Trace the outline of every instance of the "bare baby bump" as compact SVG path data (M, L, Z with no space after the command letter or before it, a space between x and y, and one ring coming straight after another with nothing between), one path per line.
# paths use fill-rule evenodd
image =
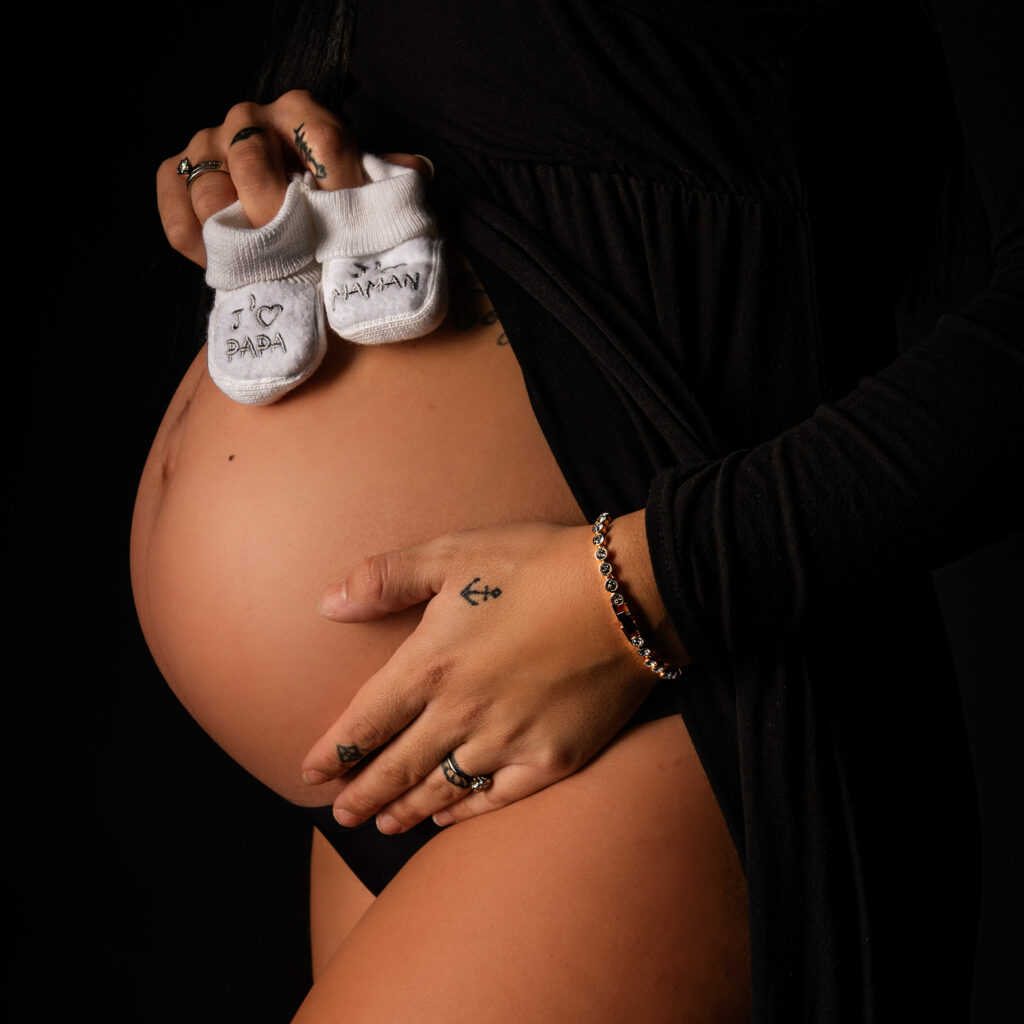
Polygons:
M268 785L294 802L322 804L334 797L324 786L311 791L301 782L300 760L368 676L381 667L419 620L418 608L366 625L333 623L320 616L316 606L323 589L364 557L467 527L537 519L574 524L582 519L533 417L515 359L485 302L482 317L463 306L437 333L418 341L368 347L332 340L324 363L311 380L277 403L265 407L241 406L223 395L207 377L204 352L193 364L170 404L142 475L133 523L132 576L139 617L150 648L166 680L195 718L227 752Z

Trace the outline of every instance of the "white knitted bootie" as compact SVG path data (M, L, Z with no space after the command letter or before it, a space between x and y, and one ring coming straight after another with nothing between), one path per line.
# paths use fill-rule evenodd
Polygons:
M297 174L289 185L281 210L269 224L253 229L238 202L210 217L202 228L207 257L206 281L216 292L208 326L208 367L211 378L229 397L241 403L260 405L271 403L307 379L321 362L327 347L323 303L319 288L320 269L314 258L315 230L306 199L311 185Z
M447 280L443 257L443 245L435 219L425 204L425 185L420 173L366 153L362 160L368 183L358 188L309 192L308 197L318 239L315 258L322 264L322 288L328 323L343 338L365 344L404 340L428 334L442 322L447 308Z

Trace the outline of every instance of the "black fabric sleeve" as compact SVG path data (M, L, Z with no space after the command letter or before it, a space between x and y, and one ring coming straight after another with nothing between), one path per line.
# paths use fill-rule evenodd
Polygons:
M880 559L890 575L937 567L1021 525L1024 475L1024 120L1013 107L1024 91L1019 25L1008 4L960 1L928 3L925 14L939 36L967 150L984 201L992 243L992 273L987 288L956 314L943 316L924 340L840 401L820 406L810 418L766 443L690 470L671 469L656 476L648 500L648 537L655 576L680 637L695 660L715 660L800 627L819 596L868 595Z

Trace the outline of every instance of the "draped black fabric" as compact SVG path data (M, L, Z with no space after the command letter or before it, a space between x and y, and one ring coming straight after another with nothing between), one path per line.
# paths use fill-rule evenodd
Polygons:
M978 837L973 785L961 713L928 571L1021 523L1024 372L1024 145L1013 98L1023 95L1021 38L1006 6L987 2L660 2L361 0L355 33L349 118L364 148L426 153L438 167L432 198L487 287L521 364L539 421L585 513L645 508L657 584L693 660L677 699L737 845L749 883L756 1021L966 1020L978 892ZM958 214L976 188L985 206L991 265L983 289L957 310ZM953 265L952 284L934 302L942 317L907 352L898 351L897 300L940 264ZM966 151L970 161L957 206L942 204Z

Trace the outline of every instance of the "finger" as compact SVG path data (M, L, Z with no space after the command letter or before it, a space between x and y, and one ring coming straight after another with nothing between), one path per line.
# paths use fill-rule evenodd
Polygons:
M193 160L188 154L202 152L208 154L216 151L209 137L197 142L193 140L188 150L164 161L158 169L156 181L158 210L165 233L172 247L187 258L203 267L206 259L202 236L202 225L209 216L235 201L236 195L229 174L217 172L206 173L195 178L189 187L187 176L179 171L183 159L187 159L193 167L202 161L198 158ZM200 159L211 160L216 157L207 155Z
M339 622L358 622L371 620L427 601L440 591L451 568L451 553L454 547L447 538L425 544L369 556L344 578L327 589L321 599L320 610L326 617Z
M385 834L397 834L407 831L426 819L468 799L474 793L489 790L501 781L500 774L496 782L491 774L472 775L463 769L463 764L480 764L469 759L474 755L464 753L460 750L453 753L460 772L455 772L449 762L443 761L418 784L382 808L377 815L377 828Z
M348 779L334 801L335 816L344 826L358 824L394 801L411 800L396 819L411 826L460 797L475 785L487 785L487 777L473 774L495 764L498 756L477 743L466 747L463 742L487 716L487 707L483 701L466 699L460 703L438 701L437 691L449 692L453 689L449 666L436 662L418 683L424 709L401 734L395 735L370 763Z
M394 806L398 812L393 832L402 831L467 794L473 779L447 761L452 746L460 747L450 717L428 712L402 734L392 740L358 773L349 778L334 800L334 817L343 825L352 826L363 822L386 806Z
M359 690L348 707L332 726L313 746L302 762L302 775L307 784L316 785L341 777L387 743L419 715L435 690L437 680L416 692L410 687L398 687L390 684L389 679L408 680L422 677L417 671L415 651L409 651L409 658L403 658L404 646L382 670L370 678Z
M289 144L303 167L310 171L318 188L326 190L357 187L365 183L359 151L351 134L341 120L334 113L317 103L307 91L295 90L285 94L264 110L278 135Z
M218 133L231 179L244 213L253 227L261 227L270 222L281 208L288 185L281 144L275 133L267 128L266 108L252 103L241 103L230 109Z
M420 174L429 182L434 178L434 164L426 157L418 154L396 153L381 154L382 158L395 165L407 167L416 171Z
M566 777L570 772L542 771L530 765L511 765L502 768L495 778L494 784L488 789L468 793L465 798L448 804L431 815L436 825L446 827L509 805L534 794Z
M165 232L172 247L196 263L205 266L206 261L202 238L202 225L212 215L235 201L236 193L225 164L221 129L205 129L193 136L185 150L161 164L157 174L157 193L158 207ZM219 169L193 175L187 170L208 162Z

